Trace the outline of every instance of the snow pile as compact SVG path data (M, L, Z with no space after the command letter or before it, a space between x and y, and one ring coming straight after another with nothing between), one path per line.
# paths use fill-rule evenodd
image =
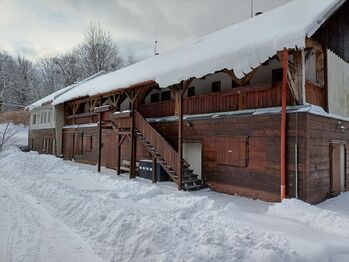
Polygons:
M66 164L63 160L50 156L31 153L12 152L0 160L1 172L0 178L4 179L20 188L24 192L39 200L41 204L46 206L53 215L79 232L84 238L89 239L99 255L109 261L143 261L146 257L146 261L229 261L233 260L256 261L293 261L297 258L296 254L289 245L288 241L271 233L267 232L252 230L249 224L235 218L232 214L241 211L237 206L230 206L223 208L217 208L214 201L205 196L196 196L182 192L178 192L167 194L161 192L159 186L153 185L145 185L136 181L117 180ZM82 181L81 185L75 186L75 181Z
M63 94L53 101L54 105L79 97L95 95L125 88L148 81L155 81L161 87L166 87L194 77L198 78L225 69L233 70L237 77L241 78L277 53L285 48L305 47L305 37L310 37L322 22L330 10L343 0L295 0L285 5L265 13L206 36L184 46L147 59L117 71L101 76L83 84Z
M348 216L328 210L317 207L295 199L287 199L282 201L282 203L278 203L270 207L267 213L270 215L294 219L301 222L308 224L313 227L331 233L343 236L349 237L349 216Z
M276 204L264 215L270 204L212 192L208 190L194 193L181 192L168 184L153 185L148 181L139 178L131 181L124 177L117 177L114 171L109 174L97 173L95 167L70 162L47 155L39 155L34 152L24 153L15 148L0 153L0 188L9 188L5 194L17 191L22 193L22 198L29 203L33 202L52 216L53 220L70 228L88 242L83 247L91 246L98 255L107 261L264 261L337 261L338 256L348 262L349 246L349 238L345 235L347 223L344 216L328 211L327 215L317 215L317 208L293 201L286 207L287 201L280 205ZM282 218L285 209L291 210L290 218L304 217L303 221ZM4 218L5 227L13 218L6 218L0 205L0 218ZM328 235L327 223L333 223L334 230ZM311 220L318 221L319 227L308 227ZM30 247L22 244L16 248L26 249ZM20 250L15 250L19 254L26 254ZM23 217L23 223L30 223ZM36 228L31 233L36 235ZM340 232L340 224L344 225ZM311 218L309 213L314 214Z
M319 207L330 210L335 212L339 212L341 213L349 216L349 193L344 193L337 197L332 199L330 199L318 205Z

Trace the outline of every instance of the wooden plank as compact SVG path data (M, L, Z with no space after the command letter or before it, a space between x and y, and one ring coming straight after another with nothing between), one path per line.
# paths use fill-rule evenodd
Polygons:
M153 158L152 165L152 183L156 183L157 181L157 162L156 158Z

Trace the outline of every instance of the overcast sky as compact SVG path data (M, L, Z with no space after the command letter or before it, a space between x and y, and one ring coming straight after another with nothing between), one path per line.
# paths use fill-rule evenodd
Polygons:
M0 0L0 50L5 50L13 54L20 54L35 60L44 56L51 56L68 51L83 40L83 29L91 21L98 21L104 29L110 32L118 43L122 52L126 57L130 51L137 56L143 58L153 54L155 38L159 41L158 52L162 52L180 45L248 18L250 14L250 0ZM286 3L291 0L254 0L254 12L265 11Z

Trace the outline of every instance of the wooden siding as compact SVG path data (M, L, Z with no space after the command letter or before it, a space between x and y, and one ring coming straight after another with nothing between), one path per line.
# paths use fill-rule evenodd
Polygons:
M271 201L279 201L280 197L280 115L263 115L258 116L248 116L232 117L219 119L197 120L190 121L191 125L184 124L184 142L201 142L203 150L202 155L202 171L203 177L207 184L214 190L231 194L236 194ZM296 114L288 114L287 153L287 197L295 197L295 191L294 185L295 177L295 148L296 138L298 141L299 150L298 155L299 193L301 198L304 199L305 195L303 184L304 179L305 145L304 141L305 127L305 113ZM222 151L216 147L217 139L228 136L247 136L249 145L248 162L247 167L237 167L219 164L217 160L218 156ZM154 123L153 125L172 145L176 146L177 140L177 122L167 122L165 123ZM298 125L295 124L298 117Z
M318 84L314 83L310 81L307 81L306 84L306 102L311 104L320 106L324 108L325 108L325 91L324 87Z
M69 129L67 128L63 129L63 154L65 159L69 160L73 159L78 162L87 164L96 165L98 160L98 127L85 127L87 128ZM104 166L112 169L116 169L117 161L117 144L119 142L114 130L110 129L102 129L102 166ZM130 160L130 143L128 139L125 139L121 148L121 160ZM138 161L142 159L151 159L149 153L140 141L137 145L138 151L137 157ZM87 143L82 143L83 147L81 153L76 148L82 141L76 138L82 135L82 140L87 139L91 141Z
M345 61L349 64L349 50L348 46L349 40L349 3L347 0L340 9L336 11L334 15L327 20L321 28L317 31L313 37L315 39L324 45L329 49L339 56Z
M307 136L306 141L308 150L307 155L308 164L307 171L307 179L306 184L307 192L306 201L314 204L326 200L330 195L330 177L331 171L330 146L331 140L337 140L348 144L349 140L348 131L349 133L349 122L341 121L341 124L347 128L343 134L337 127L338 120L316 115L307 114ZM346 174L349 172L349 162L348 151L347 149L346 166ZM349 182L349 176L346 175L346 183L348 190Z

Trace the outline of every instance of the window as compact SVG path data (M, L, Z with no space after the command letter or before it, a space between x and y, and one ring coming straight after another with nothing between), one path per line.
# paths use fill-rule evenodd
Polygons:
M158 93L154 93L156 94L152 94L151 97L151 103L156 103L160 101L160 94Z
M219 81L215 81L217 82L213 82L212 85L212 92L220 92L221 90L221 82Z
M33 114L32 123L34 126L36 124L37 120L37 115L35 114Z
M48 114L48 123L51 123L51 111L49 111Z
M194 87L189 87L187 93L188 97L196 96L195 95L195 87L193 86Z
M272 70L272 83L281 82L283 77L283 69L276 69Z
M171 100L171 92L169 91L164 91L166 92L162 92L161 95L161 101L166 101Z
M231 137L217 137L216 142L217 164L238 167L247 167L248 163L248 136L233 136Z
M41 120L40 118L41 121L40 122L41 124L44 123L44 113L42 111L41 116Z
M44 112L44 123L47 123L47 112Z

